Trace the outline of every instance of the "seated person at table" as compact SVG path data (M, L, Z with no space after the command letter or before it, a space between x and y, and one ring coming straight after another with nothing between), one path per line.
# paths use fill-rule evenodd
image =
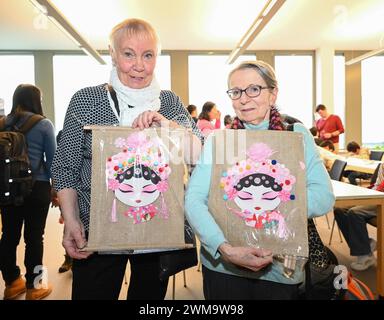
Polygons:
M335 150L332 142L326 140L322 142L318 147L317 145L317 149L319 152L327 171L330 171L335 160L338 159L345 160L344 158L336 154L334 150Z
M319 146L333 153L337 153L335 151L335 147L333 143L331 141L327 140L323 141L322 141Z
M377 206L373 205L367 205L365 206L356 206L349 208L341 208L335 207L334 210L335 219L343 235L347 242L350 249L350 255L357 257L356 261L351 263L351 267L353 270L362 271L367 269L371 266L375 265L376 259L373 253L376 249L376 240L369 238L367 227L367 222L377 216ZM379 170L377 179L373 189L384 192L384 164L382 164Z
M367 149L365 148L361 148L359 144L357 142L353 141L347 144L348 157L350 157L362 159L369 159L369 153ZM348 178L350 184L357 185L357 181L356 180L357 178L362 179L370 179L371 175L370 174L361 172L353 171L348 170L344 172L343 176Z
M353 157L363 159L369 159L369 150L366 148L362 148L357 142L353 141L352 141L347 144L348 157Z
M320 146L319 145L324 141L318 137L318 131L316 127L314 126L309 129L314 138L316 145Z

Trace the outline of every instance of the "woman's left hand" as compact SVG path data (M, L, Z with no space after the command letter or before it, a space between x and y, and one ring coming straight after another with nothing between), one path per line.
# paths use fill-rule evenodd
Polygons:
M229 244L225 242L220 245L219 250L222 255L224 260L241 267L249 269L256 272L262 269L271 263L272 263L272 252L269 250L257 248L249 247L234 247Z
M176 123L167 119L159 113L155 111L146 111L142 113L133 121L132 126L132 128L138 128L142 130L143 129L148 128L152 126L164 127L168 126L169 127L175 127Z

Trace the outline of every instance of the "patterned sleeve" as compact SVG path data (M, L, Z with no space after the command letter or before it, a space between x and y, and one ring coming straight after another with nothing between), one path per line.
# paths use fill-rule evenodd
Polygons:
M90 103L85 97L81 89L72 97L65 117L64 124L60 140L53 161L51 170L52 172L52 177L56 191L68 188L77 190L79 183L80 169L82 165L83 157L82 147L84 140L84 132L83 127L85 123L84 118L86 104Z
M189 113L182 103L179 97L172 92L167 90L162 90L160 95L161 101L161 107L159 111L163 116L169 120L175 121L180 125L186 128L191 128L193 133L203 142L204 138L193 119L191 117Z

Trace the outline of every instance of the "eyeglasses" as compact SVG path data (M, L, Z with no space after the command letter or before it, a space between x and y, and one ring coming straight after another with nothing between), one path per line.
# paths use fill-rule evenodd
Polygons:
M231 89L225 92L229 95L228 96L233 100L236 100L241 98L243 92L245 92L246 95L251 98L255 98L259 96L261 94L261 90L264 89L269 89L273 87L263 87L259 85L250 85L245 89L241 89L237 88Z

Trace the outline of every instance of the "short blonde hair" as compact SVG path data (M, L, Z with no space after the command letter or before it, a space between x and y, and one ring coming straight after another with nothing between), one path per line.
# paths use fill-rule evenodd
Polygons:
M129 37L134 36L141 36L147 38L154 39L156 43L157 50L157 54L160 54L161 48L160 41L158 36L155 30L149 23L144 20L140 19L130 18L132 19L127 19L121 22L114 27L111 32L109 36L110 43L111 47L115 50L118 39L122 34L128 35Z

